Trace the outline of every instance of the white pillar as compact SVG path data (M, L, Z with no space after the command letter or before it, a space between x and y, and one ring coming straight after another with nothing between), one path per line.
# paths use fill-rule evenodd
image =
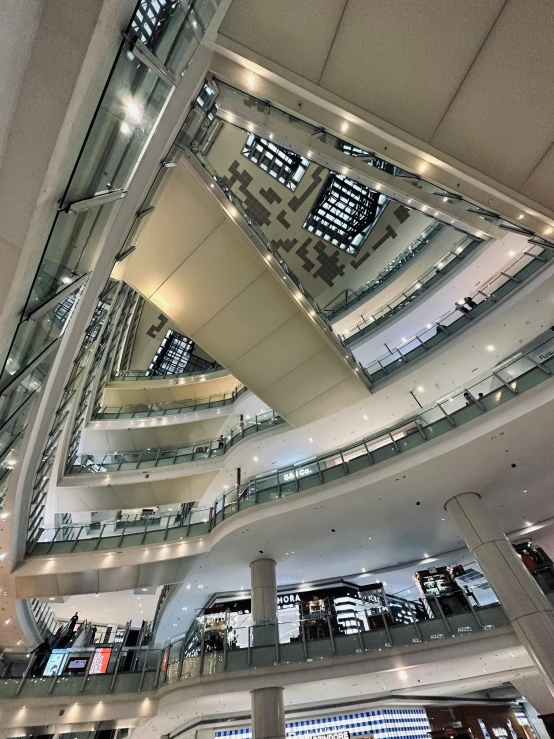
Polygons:
M503 607L516 634L536 664L550 692L554 694L554 609L482 502L477 493L464 493L450 499L444 506L456 523L468 546Z
M554 698L548 689L544 680L539 674L534 676L524 677L512 680L513 684L525 699L527 712L540 738L541 739L549 739L554 736Z
M269 688L264 688L251 691L252 721L252 733L253 739L285 739L285 717L283 691L283 687L273 687Z
M253 625L252 644L258 646L275 644L277 615L276 565L275 561L271 559L257 559L250 564L251 572L251 613Z

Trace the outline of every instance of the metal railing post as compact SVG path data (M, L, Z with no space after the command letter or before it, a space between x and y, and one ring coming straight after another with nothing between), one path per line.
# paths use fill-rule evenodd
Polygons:
M90 671L92 664L93 658L91 658L87 666L86 672L81 685L80 690L81 693L84 692L85 687L89 677Z
M16 691L16 695L19 695L23 687L25 681L28 675L35 663L37 659L37 655L35 653L32 657L24 673Z
M138 688L138 692L141 692L144 683L145 675L148 659L148 657L150 649L148 646L147 648L144 659L143 667L142 669L140 682Z
M275 642L276 658L276 662L280 664L280 654L279 633L279 625L277 620L274 625L275 627Z
M329 614L327 613L326 617L329 631L329 635L331 644L332 652L333 656L336 656L336 648L334 636L332 630Z
M448 632L448 633L452 634L452 631L451 626L447 620L439 600L437 596L435 595L434 597L439 611L442 619Z
M301 635L303 646L303 650L305 659L309 658L308 657L308 647L306 638L306 634L304 622L304 619L301 618L300 622L301 626Z
M251 628L250 624L247 628L247 666L251 666L252 658L251 649L252 651L251 642Z

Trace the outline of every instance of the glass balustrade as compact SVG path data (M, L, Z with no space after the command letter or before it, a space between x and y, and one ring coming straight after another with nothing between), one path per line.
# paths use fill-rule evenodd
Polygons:
M338 336L347 343L351 343L371 332L391 318L404 310L424 296L426 292L442 280L446 275L457 267L464 259L475 251L484 241L477 239L466 238L453 249L449 251L430 268L398 295L389 301L375 313L361 315L360 320L343 334Z
M365 299L370 294L380 289L397 273L422 251L424 247L431 243L434 239L446 226L442 223L433 221L407 248L379 273L360 288L354 291L346 290L324 307L330 321L334 319L351 307Z
M79 696L150 691L195 678L285 664L300 664L383 651L391 648L434 643L438 640L464 639L509 625L501 605L492 605L472 608L453 616L442 613L440 618L431 618L398 624L385 609L371 620L357 613L355 628L341 629L326 612L308 619L298 618L286 622L261 624L235 628L227 627L209 628L205 625L186 636L176 638L163 648L127 647L117 644L55 650L50 654L32 654L20 648L6 649L0 656L0 699Z
M184 378L215 372L226 369L217 362L208 362L202 359L202 362L189 362L187 370L179 374L148 374L148 370L128 370L121 372L115 373L111 379L112 382L131 381L144 381L177 380Z
M469 296L471 301L462 301L451 310L395 348L366 366L365 370L371 381L376 381L400 369L407 363L416 359L466 326L473 320L487 311L507 295L515 290L547 263L554 258L554 251L538 245L532 245L500 271L474 294Z
M154 520L140 517L131 527L124 521L111 522L91 532L91 527L61 526L48 529L41 528L29 544L29 554L41 555L82 551L104 550L164 541L177 541L187 537L204 534L230 516L244 509L310 489L365 469L417 447L487 413L550 378L554 369L554 335L526 352L510 358L468 384L393 425L352 444L255 477L221 495L209 509L196 509L184 520L177 515L162 514ZM130 462L137 469L137 459ZM172 464L171 458L161 464Z
M177 401L172 401L160 403L150 403L103 407L93 416L93 420L99 420L156 417L173 415L211 409L234 404L236 400L248 390L245 386L241 385L230 393L221 393L199 398L194 398Z
M272 411L266 411L241 422L220 438L193 442L178 446L96 454L83 454L77 455L75 462L67 472L68 475L99 473L107 473L172 465L222 456L233 446L243 439L253 434L286 422Z
M62 207L53 210L38 267L15 332L0 376L0 412L2 424L15 413L20 417L11 419L14 428L24 428L28 419L30 406L24 402L44 380L54 361L60 338L74 309L84 283L95 264L111 223L160 120L177 81L183 76L218 6L218 0L194 0L188 3L140 0L128 27L67 186L57 197ZM4 472L12 469L13 465L2 469L2 485L6 480Z

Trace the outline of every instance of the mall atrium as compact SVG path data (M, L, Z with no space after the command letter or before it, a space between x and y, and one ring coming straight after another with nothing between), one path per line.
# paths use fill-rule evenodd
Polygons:
M6 0L0 6L0 255L0 603L0 713L2 738L97 739L554 739L554 4L547 0Z

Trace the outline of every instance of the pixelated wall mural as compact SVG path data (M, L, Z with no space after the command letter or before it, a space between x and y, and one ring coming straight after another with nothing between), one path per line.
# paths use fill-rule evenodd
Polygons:
M226 123L206 157L218 173L223 183L239 196L247 213L272 242L288 265L312 294L329 301L346 288L356 289L383 267L419 235L429 222L427 217L398 203L389 201L368 237L356 255L350 255L329 243L309 234L302 226L314 200L326 179L328 169L312 163L293 193L241 154L248 134ZM377 251L383 252L383 258L375 259ZM402 238L394 244L401 231Z

